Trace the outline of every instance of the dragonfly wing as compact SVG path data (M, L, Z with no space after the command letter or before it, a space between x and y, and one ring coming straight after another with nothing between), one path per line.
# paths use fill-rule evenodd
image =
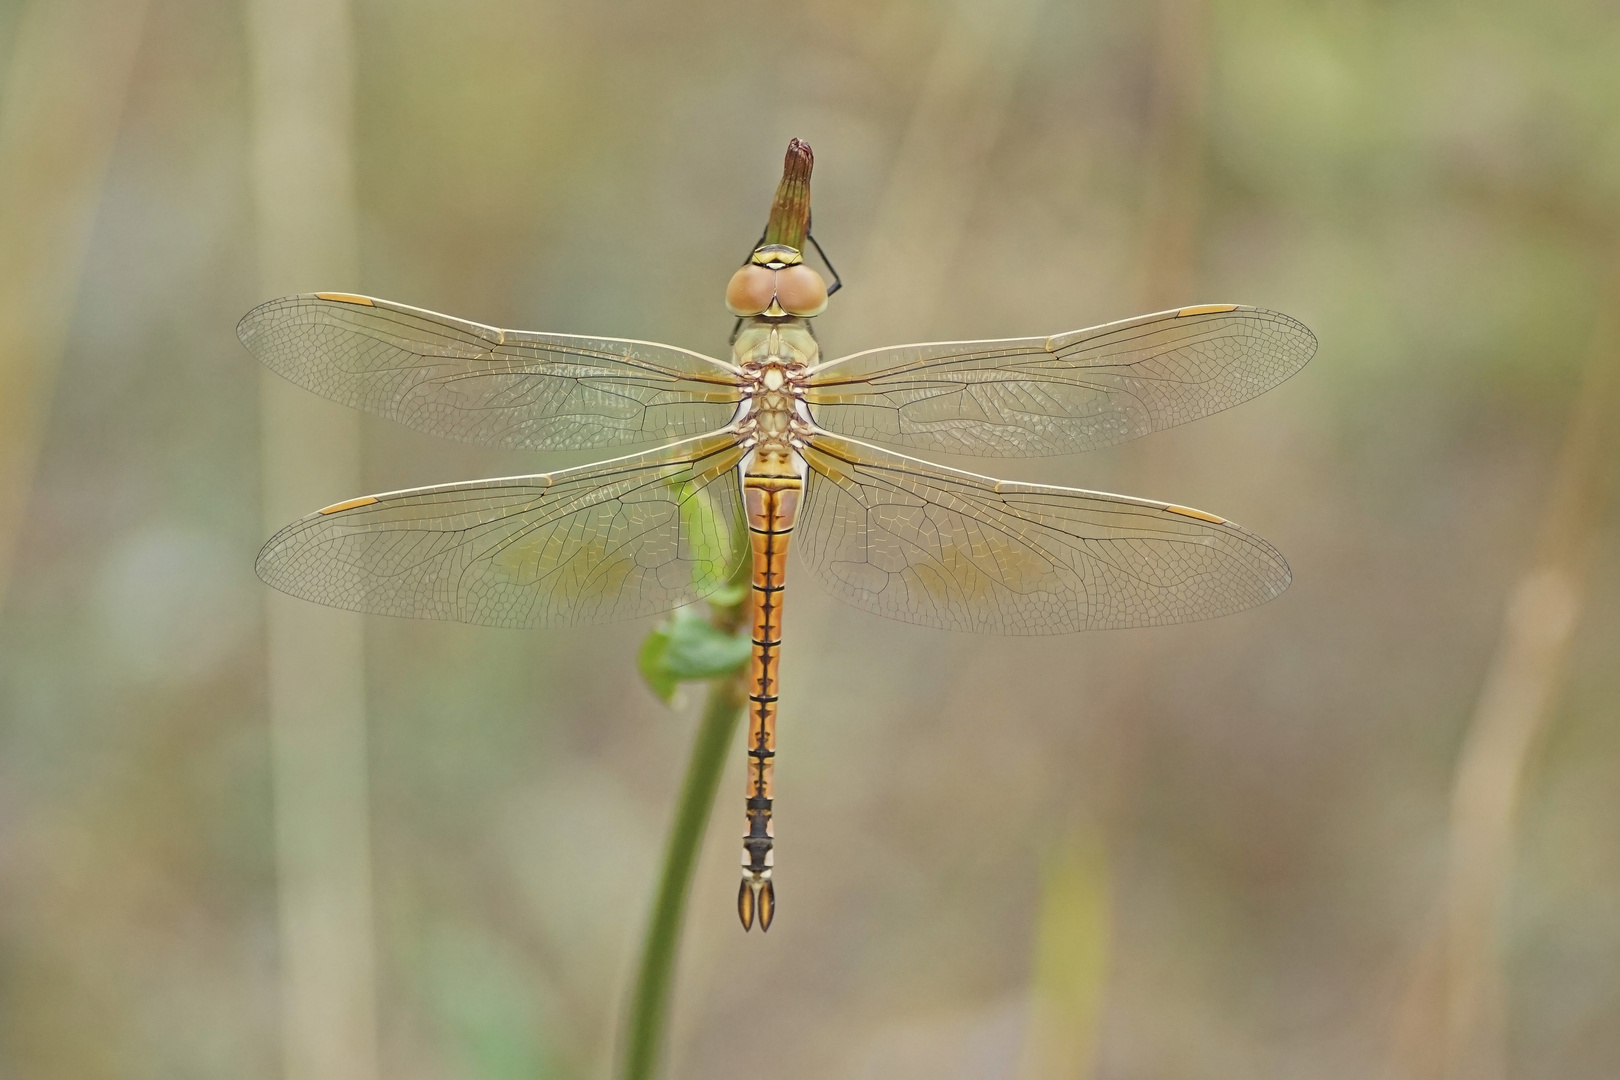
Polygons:
M741 396L730 366L696 353L656 343L499 329L387 301L345 294L304 294L270 301L250 311L237 327L240 339L270 369L317 394L431 434L500 448L534 450L582 449L650 442L705 433L724 426L733 416Z
M910 447L979 456L1048 456L1108 446L1217 412L1264 392L1299 370L1313 355L1317 344L1309 329L1287 316L1257 308L1214 305L1159 313L1051 337L907 345L854 354L819 367L811 372L808 399L817 423L833 432Z
M665 449L549 474L469 482L395 492L338 504L286 526L264 546L255 565L261 579L284 592L331 606L385 615L446 619L491 626L534 627L600 623L654 614L706 594L728 581L748 549L741 530L740 490L733 471L743 452L728 434L688 440Z
M795 545L836 596L858 607L906 622L973 632L1028 635L1179 623L1228 614L1271 600L1288 586L1291 572L1281 555L1266 541L1218 517L1183 507L1091 491L1000 481L931 464L836 436L817 434L803 451L812 473Z

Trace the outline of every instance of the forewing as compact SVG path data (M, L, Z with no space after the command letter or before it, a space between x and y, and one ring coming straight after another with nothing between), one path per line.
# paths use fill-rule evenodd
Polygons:
M744 557L735 467L743 452L729 436L709 436L655 451L550 474L469 482L389 493L338 504L294 522L275 535L261 550L255 569L267 583L292 595L336 607L387 615L445 619L492 626L539 627L608 622L662 612L724 585Z
M1050 337L910 345L874 350L833 361L811 372L808 397L816 422L830 431L914 448L982 456L1048 456L1112 445L1223 410L1266 391L1299 370L1313 356L1317 341L1308 329L1286 315L1254 308L1215 305L1160 313Z
M698 435L724 426L734 415L741 394L728 365L696 353L656 343L499 329L387 301L344 294L304 294L270 301L250 311L237 326L240 339L269 369L322 396L437 436L507 449L564 450L635 444Z
M901 621L958 630L1021 636L1187 622L1231 613L1271 600L1288 586L1291 572L1281 555L1266 541L1218 517L1183 507L1068 488L1000 481L923 462L836 436L816 435L804 452L812 472L795 545L835 595L850 604Z

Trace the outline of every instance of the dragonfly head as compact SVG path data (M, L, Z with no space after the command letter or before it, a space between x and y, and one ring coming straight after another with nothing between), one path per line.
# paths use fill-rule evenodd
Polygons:
M727 308L738 317L763 316L768 318L813 317L826 309L829 290L819 273L804 263L802 253L809 231L810 209L809 181L814 160L809 145L795 138L789 144L780 181L764 235L746 263L733 275L726 292Z
M824 312L828 302L828 289L820 273L804 264L799 250L785 245L760 245L746 264L735 272L726 290L727 309L739 317L757 316L776 317L812 317Z

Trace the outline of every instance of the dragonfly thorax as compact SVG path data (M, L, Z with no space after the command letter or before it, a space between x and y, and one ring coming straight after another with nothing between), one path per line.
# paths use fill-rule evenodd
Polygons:
M739 431L751 445L766 453L792 453L796 441L808 436L808 412L804 402L804 375L819 356L818 346L803 320L756 320L750 324L738 336L732 353L744 379L744 402L738 418Z
M734 363L745 370L777 364L785 369L806 368L816 363L819 357L819 347L806 320L756 317L749 320L737 334L732 346Z

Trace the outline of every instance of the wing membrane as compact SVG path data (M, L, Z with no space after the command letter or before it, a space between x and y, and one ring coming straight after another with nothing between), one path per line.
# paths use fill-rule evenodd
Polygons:
M1257 395L1288 378L1312 358L1317 341L1306 327L1283 314L1252 308L1216 305L1160 313L1050 337L909 345L873 350L833 361L811 372L809 399L817 423L833 432L921 449L984 456L1049 456L1108 446L1217 412Z
M268 367L297 384L329 398L434 435L508 449L543 450L581 449L652 442L718 430L732 418L740 395L728 364L692 352L656 343L499 329L387 301L344 294L306 294L270 301L249 312L237 327L240 339Z
M897 620L955 630L1030 635L1187 622L1227 614L1271 600L1288 586L1291 572L1281 555L1264 540L1222 519L1180 507L1096 492L996 480L938 466L837 436L815 435L804 452L813 473L795 546L837 597L856 606Z
M536 627L608 622L656 613L706 594L727 581L747 550L740 537L740 497L733 471L743 452L728 434L688 440L665 449L553 473L428 487L353 500L305 517L281 530L263 548L255 565L261 579L284 592L331 606L388 615L446 619L491 626Z

